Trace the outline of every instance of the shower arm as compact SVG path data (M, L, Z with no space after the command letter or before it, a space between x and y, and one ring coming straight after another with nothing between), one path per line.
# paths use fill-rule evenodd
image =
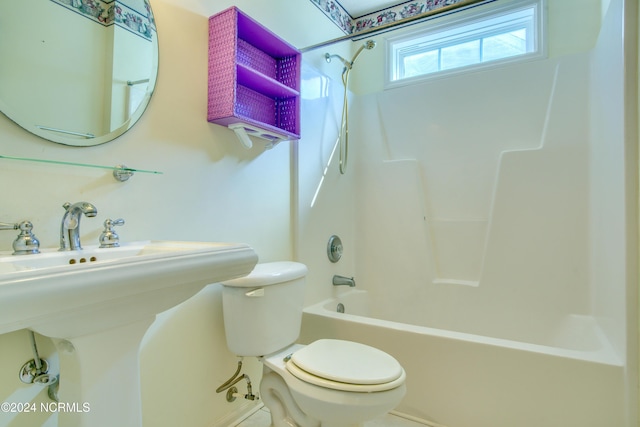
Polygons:
M364 49L371 50L376 47L376 42L372 40L368 40L362 45L359 48L356 52L351 61L347 60L340 55L336 54L332 54L326 53L325 55L325 59L329 64L333 58L337 58L344 64L345 68L343 73L347 71L352 69L354 64L356 60L360 54Z
M337 54L332 54L326 53L325 55L325 59L328 63L331 62L332 58L336 58L340 60L344 65L346 70L347 68L351 70L353 63L354 62L350 62L341 56Z

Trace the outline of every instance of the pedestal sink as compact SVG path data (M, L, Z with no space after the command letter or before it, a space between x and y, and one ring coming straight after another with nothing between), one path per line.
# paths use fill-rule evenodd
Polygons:
M257 263L257 255L249 246L241 244L156 241L142 241L105 249L90 247L77 251L44 250L41 254L20 256L0 254L0 334L27 328L53 339L59 352L60 378L59 400L68 410L59 411L58 425L66 427L110 427L117 426L138 427L142 424L139 379L139 347L142 337L157 314L186 300L208 284L243 276L249 273Z

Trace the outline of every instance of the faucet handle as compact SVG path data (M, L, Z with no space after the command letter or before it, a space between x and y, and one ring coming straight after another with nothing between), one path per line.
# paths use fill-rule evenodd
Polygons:
M121 218L116 220L106 219L104 222L104 230L99 238L100 248L111 248L119 246L119 238L118 234L114 231L114 226L121 226L125 224L125 220Z
M14 230L18 229L19 224L15 223L8 223L0 222L0 230Z
M36 254L40 252L39 249L40 243L39 241L32 232L33 226L31 222L27 221L22 221L18 226L20 232L17 238L13 243L14 255L32 254Z
M36 254L40 252L39 247L40 243L32 232L33 224L28 221L22 221L22 222L13 224L11 223L0 223L0 230L14 230L19 229L20 233L14 241L13 246L14 251L12 255Z

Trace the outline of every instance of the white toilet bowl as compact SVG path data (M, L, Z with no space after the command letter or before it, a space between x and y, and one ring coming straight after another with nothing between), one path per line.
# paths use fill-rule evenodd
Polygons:
M274 427L342 427L360 425L366 421L383 415L398 405L406 392L405 371L395 358L375 348L350 341L322 339L307 345L294 344L299 335L302 317L306 265L292 262L258 264L249 276L223 283L223 307L227 345L237 356L257 356L264 366L260 392L265 405L271 412Z
M261 359L264 364L263 378L261 383L260 390L263 400L272 413L273 424L277 427L292 425L291 420L301 427L324 426L336 427L361 425L365 421L384 415L399 404L406 391L405 380L406 374L397 361L378 349L347 341L331 340L320 340L306 346L296 344L280 352ZM318 356L322 370L327 367L331 373L315 375L302 369L291 359L302 352L311 359ZM339 346L346 352L352 351L357 345L358 349L347 357L351 360L342 359L343 363L331 367L328 359L321 360L329 349L333 349L340 355ZM349 376L349 367L358 361L360 370ZM335 370L347 372L347 377L338 382ZM384 368L381 364L377 358L383 359ZM326 375L336 379L322 378ZM374 373L383 371L383 376Z

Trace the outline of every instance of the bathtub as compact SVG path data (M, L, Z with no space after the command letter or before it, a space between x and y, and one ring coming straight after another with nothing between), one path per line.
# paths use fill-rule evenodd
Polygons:
M518 340L502 338L499 332L491 336L474 334L402 323L387 319L379 319L370 309L367 290L349 290L329 299L305 308L300 342L307 343L320 338L335 338L361 342L379 348L397 358L407 372L407 394L394 413L426 425L436 427L624 427L624 366L591 316L569 316L556 322L555 326L545 322L540 325L540 330L525 334Z

